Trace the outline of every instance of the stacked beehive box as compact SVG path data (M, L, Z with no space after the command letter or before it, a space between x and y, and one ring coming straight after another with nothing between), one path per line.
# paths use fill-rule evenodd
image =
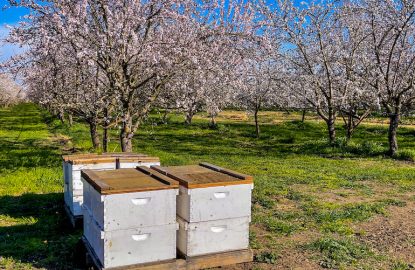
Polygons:
M151 166L155 170L180 182L179 195L177 201L177 211L179 226L177 237L177 246L179 251L187 257L237 250L247 249L249 245L249 225L251 217L251 194L253 187L253 177L202 162L199 166L177 166L169 167Z
M84 235L91 249L103 268L109 268L176 259L176 232L177 228L176 217L176 197L178 193L179 183L149 168L143 166L136 169L123 169L108 171L102 171L82 170L82 177L84 188Z
M83 185L81 179L81 170L87 169L100 171L105 170L113 170L119 168L124 168L142 166L160 165L159 159L155 157L150 157L144 154L128 153L110 153L101 155L95 154L80 154L63 156L64 188L64 196L66 208L72 220L75 218L82 218L82 211L81 207L83 203Z

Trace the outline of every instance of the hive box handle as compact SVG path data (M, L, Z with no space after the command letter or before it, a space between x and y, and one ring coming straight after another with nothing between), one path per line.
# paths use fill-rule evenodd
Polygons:
M149 233L145 234L138 234L132 235L132 239L135 241L143 241L149 238L151 234Z
M134 205L143 205L147 204L151 201L151 197L146 197L148 198L136 198L131 200Z
M221 226L215 226L211 227L211 231L215 233L220 233L226 230L227 228L227 226L225 225Z
M229 192L215 192L214 195L215 198L218 199L223 199L229 196Z

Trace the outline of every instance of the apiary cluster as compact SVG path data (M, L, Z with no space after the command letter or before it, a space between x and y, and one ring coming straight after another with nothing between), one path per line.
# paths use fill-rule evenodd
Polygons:
M65 200L69 215L83 215L83 236L93 256L99 263L100 267L107 269L175 260L178 256L184 258L192 258L205 255L249 249L249 225L251 218L251 194L253 187L253 177L206 163L197 165L160 167L159 159L141 154L120 154L64 156Z

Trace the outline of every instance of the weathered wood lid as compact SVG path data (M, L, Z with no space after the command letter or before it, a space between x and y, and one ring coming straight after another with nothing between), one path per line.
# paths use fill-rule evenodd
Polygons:
M243 174L227 169L223 168L207 163L200 163L199 165L181 166L162 167L158 166L151 166L151 168L175 180L179 181L180 185L190 189L195 188L199 188L219 186L235 185L246 184L253 184L253 177L248 175Z
M127 162L158 162L161 160L157 157L145 156L119 156L121 157L117 157L117 160L122 163Z
M64 160L65 161L73 165L82 164L89 164L108 163L116 163L117 158L116 157L100 155L88 155L90 156L84 155L86 156L70 157L65 160L65 157Z
M100 155L93 153L85 153L81 154L76 154L66 155L62 155L62 159L66 162L68 162L72 160L83 159L93 158Z
M176 181L166 176L161 174L154 170L143 166L140 166L135 169L123 169L103 171L86 170L82 170L81 174L84 179L101 194L113 194L137 192L170 189L175 189L179 187L179 183Z
M116 157L143 157L148 156L148 155L141 153L124 152L109 152L105 153L102 153L102 155L104 155Z
M101 154L93 153L78 154L68 155L63 155L62 157L64 161L73 164L83 164L110 163L115 162L118 160L121 162L159 162L159 157L150 157L146 154L138 153L114 152L116 153L105 153Z

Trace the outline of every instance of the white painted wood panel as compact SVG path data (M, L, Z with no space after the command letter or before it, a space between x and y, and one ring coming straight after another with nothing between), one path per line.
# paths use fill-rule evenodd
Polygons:
M67 201L68 199L68 203L67 205L70 211L74 216L78 216L82 215L82 210L81 205L82 207L83 196L68 196Z
M72 171L80 171L85 169L98 170L103 170L116 169L116 165L115 160L114 162L102 163L81 164L74 164L74 165L69 163L70 167L69 169Z
M163 225L176 223L176 198L178 193L177 189L160 190L156 191L127 193L121 194L101 195L92 187L86 183L89 187L85 189L85 205L90 211L100 227L107 231L117 230L157 225Z
M179 230L177 233L177 247L182 253L190 257L206 254L245 249L249 247L249 227L250 217L240 217L242 218L227 219L202 222L189 223L182 219L178 218L179 226Z
M85 164L76 164L74 165L69 162L63 162L64 178L64 185L66 182L67 186L64 186L65 198L65 203L69 209L77 209L71 212L75 215L81 215L79 208L83 202L83 192L84 186L83 182L81 178L81 170L88 169L100 171L105 170L116 170L116 161L109 163ZM122 168L134 168L137 166L145 166L149 167L153 165L160 165L160 162L126 162L125 164L121 161L120 166ZM75 196L77 197L76 201L76 205L70 205L73 200L68 198ZM88 207L92 209L89 205Z
M83 191L82 187L81 189L75 189L71 186L68 185L70 184L65 183L64 186L64 193L66 193L70 196L83 196Z
M69 183L69 174L68 163L64 161L62 163L63 171L64 183Z
M251 216L251 198L253 185L244 185L232 185L215 187L188 189L182 186L181 185L177 202L177 215L189 222L197 222L233 218Z
M176 258L176 235L177 225L176 223L168 225L137 228L125 230L107 231L102 231L96 222L90 216L84 215L84 234L104 268L126 266L136 264L168 260Z

